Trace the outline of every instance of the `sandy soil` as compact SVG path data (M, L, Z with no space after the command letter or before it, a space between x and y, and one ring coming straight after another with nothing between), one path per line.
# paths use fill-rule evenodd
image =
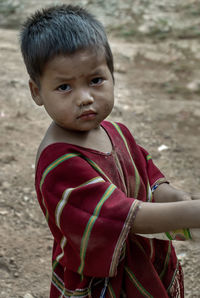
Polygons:
M148 41L135 43L111 37L111 43L115 58L116 72L116 105L110 118L125 123L130 129L139 143L150 151L156 163L175 186L193 192L200 192L200 152L199 148L200 122L199 77L199 44L195 39L176 41ZM1 69L0 92L0 220L0 298L32 297L41 298L48 297L51 270L50 266L52 239L44 218L39 208L34 189L34 161L37 147L49 122L49 120L43 110L37 107L32 103L27 86L28 78L25 71L19 51L17 31L0 29L0 61ZM198 243L175 243L179 257L183 266L185 277L186 297L200 297L200 247ZM160 145L165 145L165 150L159 151Z

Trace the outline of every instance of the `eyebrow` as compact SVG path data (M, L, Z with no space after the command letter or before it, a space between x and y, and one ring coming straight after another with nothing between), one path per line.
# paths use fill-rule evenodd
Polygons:
M76 77L59 76L58 76L54 78L55 83L62 81L72 81L76 79ZM89 73L88 76L95 76L102 75L102 70L100 69L96 69L98 70L94 70L94 72Z
M70 77L58 76L54 78L55 83L56 82L65 81L71 81L75 79L75 77Z
M99 69L95 70L92 74L91 72L91 76L102 75L103 72L102 69Z

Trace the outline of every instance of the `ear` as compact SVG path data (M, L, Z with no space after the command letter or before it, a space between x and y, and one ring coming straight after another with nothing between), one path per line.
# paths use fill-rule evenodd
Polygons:
M36 104L40 106L44 104L43 103L40 95L40 90L37 84L31 79L29 81L29 87L31 94L32 97Z

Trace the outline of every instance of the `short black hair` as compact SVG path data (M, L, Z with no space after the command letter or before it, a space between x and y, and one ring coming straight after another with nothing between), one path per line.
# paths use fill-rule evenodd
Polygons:
M20 33L21 52L30 78L33 79L39 86L39 79L42 75L46 63L51 59L57 55L64 54L72 54L79 50L88 49L103 50L105 53L105 58L109 69L113 77L114 68L113 63L113 56L109 45L104 27L94 16L79 6L65 5L56 5L37 11L26 20L22 26Z

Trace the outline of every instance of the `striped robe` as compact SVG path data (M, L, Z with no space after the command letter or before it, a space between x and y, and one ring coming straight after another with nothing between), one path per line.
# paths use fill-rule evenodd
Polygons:
M35 183L39 202L54 238L54 243L52 255L52 278L50 298L65 297L152 297L156 298L173 297L183 297L183 283L182 272L173 247L170 241L150 239L131 233L131 229L141 201L153 202L152 188L156 184L166 181L164 176L153 163L150 155L141 147L137 144L128 129L122 124L103 121L101 124L110 138L113 148L111 153L105 153L65 143L55 143L46 147L41 154L37 166Z

